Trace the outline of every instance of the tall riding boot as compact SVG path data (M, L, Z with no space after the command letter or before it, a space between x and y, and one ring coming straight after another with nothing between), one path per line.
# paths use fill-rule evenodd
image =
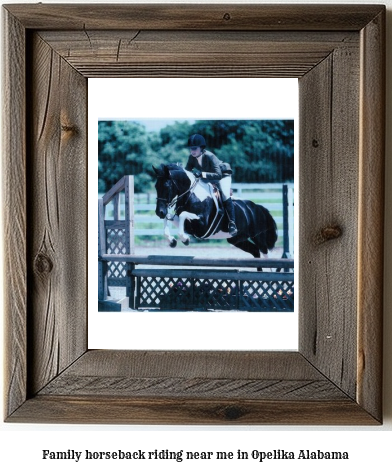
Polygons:
M228 198L223 204L229 220L228 231L233 238L238 232L235 221L235 215L234 206L231 198Z

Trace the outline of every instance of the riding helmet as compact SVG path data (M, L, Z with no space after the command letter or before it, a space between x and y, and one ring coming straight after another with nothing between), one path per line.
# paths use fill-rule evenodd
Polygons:
M199 134L194 134L188 138L188 147L192 147L195 146L203 148L207 147L206 146L206 142L203 136Z

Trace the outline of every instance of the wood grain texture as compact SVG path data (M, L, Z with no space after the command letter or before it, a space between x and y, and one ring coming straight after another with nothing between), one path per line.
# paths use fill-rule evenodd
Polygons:
M29 262L31 321L29 345L32 359L29 387L32 395L87 350L85 317L87 296L87 241L87 228L86 207L87 191L86 130L86 79L72 68L35 34L30 39L32 47L31 100L31 146L28 170L30 176L28 213L29 219ZM75 315L79 316L80 322L75 321Z
M74 67L86 77L121 77L150 75L165 76L179 75L183 77L207 74L216 77L237 76L252 73L253 76L275 77L299 77L305 74L343 42L347 45L358 37L356 33L338 32L320 37L316 33L306 32L294 32L284 35L274 32L255 32L149 31L107 31L85 30L81 32L45 31L40 33L43 40L47 42Z
M361 60L361 103L360 113L361 119L360 152L359 203L358 230L359 234L358 255L358 375L357 398L359 403L375 415L378 419L382 419L382 320L379 315L383 313L383 261L384 229L384 167L385 141L385 12L381 11L361 32L362 55Z
M22 4L5 6L9 11L19 18L26 28L37 29L67 29L71 30L96 29L108 30L119 29L213 30L240 30L326 31L335 31L339 30L354 31L364 27L381 10L379 5L321 5L287 5L283 4L265 5L212 5L205 4L201 7L197 5L146 5L80 4L76 5L68 4L55 5L41 4L36 5Z
M151 376L130 378L122 377L111 377L68 376L64 375L59 377L39 394L42 395L95 396L98 390L101 396L111 396L135 398L149 397L154 398L177 398L181 399L198 397L204 399L224 398L232 400L240 399L257 400L346 400L345 394L327 380L322 381L306 380L252 379L208 379L204 377L167 377L151 378Z
M343 48L338 48L299 82L301 110L300 115L301 130L300 183L300 237L301 246L300 269L300 299L302 303L300 311L301 324L300 337L301 352L326 375L354 399L356 391L356 325L357 317L356 280L357 270L358 194L357 187L359 168L358 158L359 130L357 119L359 112L359 50ZM320 230L330 225L338 225L342 234L336 239L323 242L318 237Z
M354 424L377 424L376 420L316 369L300 353L268 352L209 352L119 351L95 350L88 352L45 387L33 400L29 400L10 421L27 422L32 419L50 423L73 422L89 423L208 424Z
M284 425L374 425L378 423L355 402L347 398L341 401L324 401L240 400L216 399L211 400L193 399L145 399L99 396L74 397L70 396L38 396L24 404L9 421L13 422L56 423L77 423L92 424L96 423L137 424L157 425L161 424L242 425L269 425L273 424Z
M25 204L26 200L26 155L25 50L25 34L24 29L19 22L6 12L4 12L3 21L4 30L3 53L3 108L2 112L3 132L2 157L3 193L4 283L5 347L6 357L4 386L5 390L5 401L4 406L5 416L8 416L26 400L27 369L26 352L27 340L26 323L27 307L26 218Z
M41 391L39 395L73 395L78 396L93 395L98 388L100 395L109 396L163 398L193 398L197 396L203 399L224 398L232 399L265 400L277 399L284 400L342 400L346 398L345 394L306 361L299 353L261 352L179 351L174 352L158 351L97 351L89 351L48 386Z
M90 350L67 370L66 376L77 376L130 377L177 377L194 377L215 379L226 378L264 378L268 379L277 378L291 380L325 380L324 376L305 359L299 352L281 352L205 351L132 351Z
M382 229L384 106L384 44L385 6L279 5L260 6L226 5L189 6L123 5L30 5L5 6L5 123L5 211L6 267L16 269L7 279L6 302L7 324L6 421L25 422L263 424L376 424L381 422ZM86 351L87 220L86 189L87 76L172 77L266 77L276 74L300 77L301 129L300 206L301 280L299 353L234 353ZM339 229L334 240L320 238L326 228ZM194 48L199 49L191 66L186 55ZM222 58L232 47L234 53L224 64ZM14 239L20 239L20 247L15 248Z

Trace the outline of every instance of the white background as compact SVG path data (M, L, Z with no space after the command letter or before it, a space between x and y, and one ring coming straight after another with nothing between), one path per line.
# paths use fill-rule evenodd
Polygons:
M220 427L165 426L161 427L145 426L119 426L0 424L0 467L4 473L12 470L18 472L51 473L87 472L106 473L111 469L117 473L176 472L199 473L200 471L237 473L239 468L246 473L274 472L278 469L304 473L357 472L390 472L391 460L390 456L392 421L392 294L390 290L392 282L392 218L391 214L392 190L392 171L390 160L392 149L391 119L392 105L391 91L392 87L391 79L392 65L390 54L392 17L392 0L385 0L388 10L387 41L387 130L386 205L385 305L384 344L384 425L380 427L292 427L288 426ZM197 461L178 463L174 461L157 461L145 464L128 461L93 461L76 463L72 461L45 461L41 460L43 448L57 451L76 450L152 450L156 449L214 451L222 450L236 452L238 448L244 451L280 449L291 450L306 449L340 450L350 452L350 461L266 461L261 464L256 461ZM327 3L362 3L358 1L335 0ZM297 2L287 0L283 3L318 3L304 0ZM246 3L272 3L268 0ZM378 4L382 2L367 0L366 3ZM21 1L13 0L13 3L28 3Z
M271 79L239 78L209 79L177 78L151 79L90 79L88 88L89 100L89 242L96 242L97 223L98 167L98 119L154 118L186 120L192 113L192 119L294 119L297 124L298 108L298 79ZM105 349L216 350L298 350L298 313L217 312L213 314L205 312L183 314L179 312L127 312L119 313L97 312L98 301L96 279L89 282L88 348ZM89 245L89 275L98 275L98 265L95 245ZM203 97L203 106L188 102L189 95ZM181 243L175 250L181 256ZM296 194L294 201L298 210L298 198Z

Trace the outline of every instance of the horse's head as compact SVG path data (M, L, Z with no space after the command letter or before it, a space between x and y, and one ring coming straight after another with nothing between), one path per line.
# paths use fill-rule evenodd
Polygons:
M162 164L157 168L153 166L153 169L157 177L157 180L155 186L157 193L156 215L161 219L165 218L168 212L168 208L173 201L175 197L182 193L182 189L184 186L184 177L188 179L186 174L180 166L176 165L166 165Z

